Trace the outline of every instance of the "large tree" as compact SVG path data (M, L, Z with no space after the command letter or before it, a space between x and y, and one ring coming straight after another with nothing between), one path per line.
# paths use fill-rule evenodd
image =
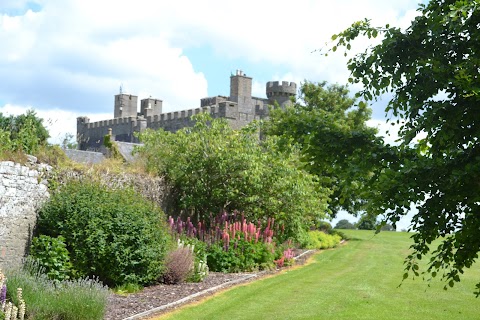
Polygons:
M258 131L254 124L237 131L232 129L225 119L213 119L207 114L194 115L195 125L191 128L184 128L174 133L158 130L148 130L141 134L140 139L145 145L137 150L145 158L148 169L152 172L165 176L176 193L175 203L176 215L181 210L192 219L209 223L210 214L215 215L223 210L231 211L236 210L242 211L247 219L251 221L261 220L266 222L267 218L275 218L275 224L284 226L286 236L300 241L310 226L325 217L327 198L331 191L318 185L316 177L299 168L298 152L291 150L287 153L278 149L275 139L267 139L259 143Z
M352 74L351 82L363 84L363 89L358 96L369 102L388 92L393 96L386 109L388 116L402 125L399 133L401 143L396 152L397 160L384 161L386 168L377 179L379 193L372 203L377 213L384 214L394 224L411 209L412 202L418 211L412 219L413 239L413 253L406 259L406 270L419 275L419 259L431 253L426 272L434 277L438 274L452 286L458 281L465 268L471 267L477 259L480 248L480 86L479 76L480 66L480 1L436 0L419 7L419 14L406 30L387 26L381 28L371 27L369 20L357 22L341 33L333 36L335 50L341 46L350 49L352 40L363 34L369 37L383 36L381 43L368 49L363 53L355 55L347 62ZM433 241L440 238L440 243L431 249ZM476 291L477 297L480 293L480 282Z
M383 141L376 136L376 129L366 125L366 121L370 119L371 112L365 103L356 104L346 86L335 84L304 82L301 87L298 98L292 106L285 109L276 108L271 111L270 118L265 124L264 132L268 135L278 136L285 145L296 144L301 150L303 162L308 171L318 176L322 184L333 191L329 201L329 207L334 217L338 210L342 209L355 214L365 209L368 182L372 175L372 170L378 165L377 156L383 149Z

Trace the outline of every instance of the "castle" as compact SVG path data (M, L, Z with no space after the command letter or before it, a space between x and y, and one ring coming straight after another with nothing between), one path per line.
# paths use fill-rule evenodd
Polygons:
M110 134L114 140L126 142L138 142L133 132L141 132L147 128L156 129L162 128L167 131L174 132L182 128L193 126L192 115L202 112L209 112L213 118L226 118L233 129L239 129L254 120L265 119L268 115L268 106L276 103L283 108L290 103L290 98L296 94L297 87L295 83L273 81L266 84L266 98L252 97L252 78L247 76L241 70L237 70L235 75L230 76L230 96L217 96L200 99L200 108L166 113L162 113L162 100L150 98L141 100L139 113L137 109L137 96L126 94L121 92L115 96L113 119L94 122L90 122L89 117L77 117L77 141L79 150L98 150L103 145L103 136Z

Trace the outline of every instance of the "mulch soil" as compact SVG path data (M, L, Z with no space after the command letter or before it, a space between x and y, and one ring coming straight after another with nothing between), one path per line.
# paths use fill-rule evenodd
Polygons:
M258 272L256 277L247 277L253 273L222 273L210 272L204 281L199 283L183 283L172 285L159 284L147 287L139 292L127 295L111 294L108 299L108 304L104 320L121 320L155 308L167 305L189 296L218 286L224 284L219 290L258 279L264 276L279 272L281 269ZM177 308L181 305L176 305L169 308L164 309L144 317L143 319L147 319L170 311L175 308ZM296 265L303 264L315 252L309 252L296 259ZM215 294L215 290L210 291L182 304L194 302L211 295ZM297 251L296 256L300 255L303 251ZM233 281L234 283L228 284Z

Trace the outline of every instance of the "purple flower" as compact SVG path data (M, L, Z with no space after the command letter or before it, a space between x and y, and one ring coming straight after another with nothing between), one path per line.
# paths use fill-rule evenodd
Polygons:
M6 285L3 285L1 289L0 296L0 304L3 304L6 300L6 293L7 289Z

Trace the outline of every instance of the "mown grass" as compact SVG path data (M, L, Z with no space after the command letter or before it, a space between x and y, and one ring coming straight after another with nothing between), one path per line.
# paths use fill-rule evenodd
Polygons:
M478 319L480 314L480 300L473 295L475 283L480 281L480 263L466 272L462 281L446 291L442 289L445 284L438 279L431 280L429 288L427 281L409 278L399 287L403 273L403 262L411 242L409 233L383 232L375 236L372 231L345 231L352 239L347 244L333 250L324 251L314 256L309 265L293 270L221 293L197 305L185 307L177 311L154 319L424 319Z

